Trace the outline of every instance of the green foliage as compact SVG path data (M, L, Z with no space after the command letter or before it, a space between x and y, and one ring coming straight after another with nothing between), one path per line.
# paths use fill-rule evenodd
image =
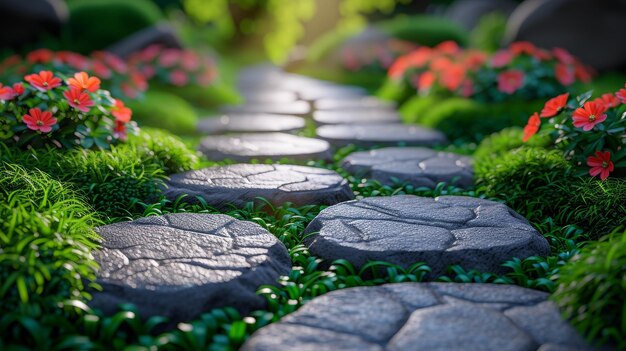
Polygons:
M147 91L144 99L140 101L131 101L128 105L133 111L133 118L142 126L149 126L164 129L172 133L179 134L192 134L196 132L197 116L193 109L188 102L177 96L169 93L154 91Z
M500 48L506 28L507 20L507 16L497 11L482 16L477 25L470 34L469 42L471 47L483 50L489 52L494 52Z
M139 151L141 157L145 162L158 164L165 174L170 174L184 172L196 168L199 162L199 158L196 151L192 150L178 137L162 130L150 128L143 128L138 136L130 136L128 143L134 147Z
M435 96L426 96L422 97L414 94L412 98L407 101L400 107L399 111L404 120L408 122L413 122L417 119L426 114L436 106L437 106L445 99Z
M0 167L0 246L0 316L12 311L32 316L39 316L46 313L59 313L57 303L70 299L84 300L90 297L85 288L95 279L96 265L91 256L91 250L96 248L94 241L97 237L91 228L98 223L91 210L68 186L53 179L45 173L38 171L28 171L20 166L1 162ZM2 329L3 334L10 335L11 329Z
M307 51L307 61L311 63L315 63L329 57L333 51L339 48L342 43L359 32L352 30L334 30L320 36L319 38L310 45Z
M523 146L528 147L547 147L551 141L549 137L545 135L537 135L530 139L525 143L522 141L523 131L521 127L511 127L503 129L499 132L490 135L482 140L474 153L474 160L476 164L481 164L484 162L489 162L490 159L501 156L510 151Z
M384 100L398 102L400 105L418 93L413 89L408 88L403 82L392 79L387 78L382 85L378 91L376 92L376 96Z
M391 20L380 23L379 27L384 31L393 37L426 46L434 46L442 42L450 40L454 41L464 46L468 41L467 34L463 28L456 24L440 17L424 15L416 16L399 16Z
M488 197L504 200L506 204L531 221L540 222L547 217L556 217L561 211L559 204L563 198L571 195L568 191L572 180L576 178L571 175L571 166L563 157L561 152L554 150L550 151L540 148L529 148L523 147L490 159L483 159L481 163L475 163L475 175L478 192Z
M197 107L204 108L214 108L220 105L229 104L236 104L241 102L241 98L234 89L225 85L213 85L205 87L194 85L187 85L182 87L162 84L152 84L151 89L164 92L169 94L178 96L182 98L186 101Z
M149 0L83 0L69 2L69 21L64 29L65 35L63 42L64 48L85 54L102 49L142 29L155 24L161 19L162 15L159 8Z
M562 268L558 281L559 285L553 297L567 319L591 340L595 340L602 343L613 343L619 349L626 349L626 301L624 297L626 293L626 280L623 275L626 270L626 232L620 231L615 231L603 240L590 244L568 264Z

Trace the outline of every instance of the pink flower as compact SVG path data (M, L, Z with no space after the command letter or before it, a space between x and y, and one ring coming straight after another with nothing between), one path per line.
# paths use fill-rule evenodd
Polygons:
M593 100L595 102L601 104L607 109L616 107L620 104L620 100L617 96L610 93L606 93L608 94L604 94L600 97Z
M33 108L29 110L29 114L23 115L23 121L29 129L36 131L40 131L44 133L50 132L52 128L57 122L50 111L42 111L38 108Z
M44 92L52 89L61 85L61 78L55 77L51 71L41 71L37 74L31 74L24 77L26 81L38 90Z
M184 86L188 81L189 80L187 75L181 70L175 70L170 73L169 78L170 82L175 85L178 86Z
M618 97L622 104L625 104L626 102L626 89L623 88L619 90L615 95ZM626 88L626 85L625 86Z
M555 74L557 81L563 85L568 86L574 83L576 78L575 73L575 69L573 66L560 63L557 63L555 67Z
M572 116L573 122L574 127L582 128L585 132L591 130L596 125L603 122L608 117L603 113L606 111L606 107L602 104L599 104L593 101L585 103L583 108L576 109Z
M575 63L575 59L567 50L560 48L556 47L552 49L552 52L555 58L561 63L567 65L571 65Z
M491 60L491 64L494 68L498 68L503 67L510 63L513 59L513 55L510 51L506 50L500 50L494 55L493 56Z
M177 49L165 49L161 54L158 61L161 66L167 68L172 67L178 63L181 57L181 51Z
M4 100L6 101L11 100L17 96L16 92L12 88L8 86L3 86L0 82L0 100Z
M87 113L89 112L90 108L94 103L86 92L79 88L73 86L68 90L63 93L70 106L82 112Z
M601 180L605 180L614 169L614 165L610 158L611 156L609 151L596 151L594 156L589 156L587 159L587 165L590 166L589 174L593 177L600 175Z
M503 72L498 75L498 90L502 92L506 93L510 95L514 93L523 86L524 78L524 72L517 70L509 70Z

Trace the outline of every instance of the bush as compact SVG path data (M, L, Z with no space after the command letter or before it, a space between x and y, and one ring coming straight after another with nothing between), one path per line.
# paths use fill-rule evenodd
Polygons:
M170 85L158 84L153 84L154 89L157 91L161 91L169 94L173 94L183 98L186 101L198 107L210 109L220 105L229 104L237 104L241 102L241 98L237 92L231 88L225 85L214 85L205 87L194 85L189 85L181 87L175 87Z
M495 11L482 16L477 25L470 34L469 40L472 47L490 52L494 52L500 48L504 34L506 30L507 18L503 13Z
M590 244L578 255L561 269L558 281L559 285L556 291L552 297L572 324L592 341L597 341L601 343L615 343L618 349L626 349L626 301L624 297L626 293L626 280L623 275L626 270L626 232L616 231L601 241Z
M463 28L448 20L435 16L420 15L416 16L399 16L391 20L385 21L379 24L379 27L385 32L393 37L425 46L434 46L444 41L451 40L463 45L468 42L467 34Z
M159 128L177 134L192 134L196 132L197 116L195 112L188 102L175 95L163 92L153 91L148 91L145 95L144 100L129 102L129 106L133 111L134 119L141 125Z
M38 171L28 171L17 165L0 162L0 245L0 279L2 283L0 291L0 315L17 310L24 314L55 313L59 310L57 304L65 300L72 299L84 300L90 297L85 288L94 280L97 266L91 255L91 250L97 247L94 241L97 237L92 227L98 223L89 207L81 199L77 198L68 186L53 179L45 173ZM3 329L3 334L9 335L10 331Z
M140 156L145 162L158 163L166 174L179 173L193 169L198 165L199 159L196 152L188 148L180 138L159 129L143 128L138 136L132 136L128 142L140 151Z
M82 0L69 2L69 20L65 28L65 39L63 44L65 48L85 54L107 47L142 29L156 24L162 17L160 9L149 0Z
M523 146L530 147L547 147L551 142L548 136L542 135L531 139L525 143L522 141L523 131L521 127L510 127L490 135L482 140L473 155L476 164L481 164L485 162L489 162L489 160L503 155L508 152Z
M376 96L384 100L398 102L398 104L402 104L417 94L416 90L409 88L402 82L387 78L384 82L382 86L376 91Z

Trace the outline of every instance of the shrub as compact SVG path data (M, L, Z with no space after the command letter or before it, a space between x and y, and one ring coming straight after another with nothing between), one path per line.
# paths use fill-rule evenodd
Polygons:
M474 160L476 164L480 164L496 157L502 156L508 152L523 146L530 147L545 147L549 145L550 139L546 136L538 137L533 139L526 143L522 141L523 132L521 128L517 127L509 127L511 128L506 128L483 139L473 154Z
M163 17L159 8L149 0L82 0L69 2L69 20L64 30L63 45L68 49L85 54L102 49L140 30L155 24Z
M217 106L227 104L236 104L241 103L241 98L237 92L232 88L223 84L207 86L188 85L179 87L170 85L155 83L156 84L151 84L155 91L160 91L178 96L197 107L209 109L215 108Z
M193 169L198 165L199 159L197 153L193 150L189 149L180 138L159 129L147 128L143 128L138 136L132 136L128 143L134 147L139 151L139 157L146 163L157 163L166 174L179 173Z
M562 268L559 277L557 290L552 297L561 309L568 320L592 341L597 341L601 343L614 343L618 349L626 349L626 301L624 297L626 293L626 280L623 275L626 270L626 232L620 231L615 231L603 240L589 244L583 251Z
M196 132L197 117L195 112L188 102L175 95L163 92L153 91L148 91L142 101L129 102L129 106L133 109L135 120L141 125L163 129L176 134L192 134Z
M28 171L15 164L0 163L0 245L0 298L2 302L0 308L1 314L17 310L24 314L55 313L59 310L57 304L65 300L72 299L84 300L90 297L85 288L95 279L96 264L91 255L91 250L96 248L94 241L97 237L92 227L98 223L90 208L72 192L68 186L53 179L45 173L38 171ZM11 331L3 330L7 336Z
M470 34L470 40L471 47L477 48L489 52L494 52L500 48L504 34L506 30L507 18L503 13L496 11L497 12L492 12L482 16L477 25Z
M382 30L393 37L426 46L434 46L445 41L451 40L461 44L466 44L468 40L465 30L456 24L440 17L423 15L416 16L407 16L397 17L391 20L385 21L378 25Z

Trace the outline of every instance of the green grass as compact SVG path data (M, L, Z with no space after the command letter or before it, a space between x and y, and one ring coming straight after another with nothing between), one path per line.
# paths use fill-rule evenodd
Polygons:
M197 132L196 128L198 117L192 106L182 98L172 94L164 92L151 90L147 92L142 100L127 103L133 112L133 119L141 126L153 127L163 129L175 134L193 134Z

